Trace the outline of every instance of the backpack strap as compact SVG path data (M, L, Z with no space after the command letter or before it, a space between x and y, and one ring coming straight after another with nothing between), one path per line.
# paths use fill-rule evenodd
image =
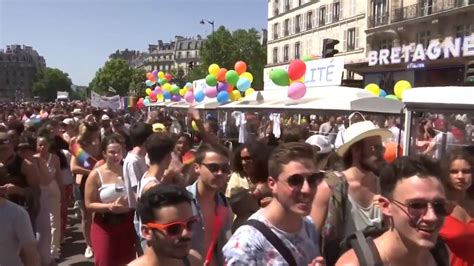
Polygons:
M290 266L295 266L297 265L295 259L293 255L289 249L277 235L271 231L271 229L263 223L259 221L254 219L249 219L246 224L251 226L255 228L263 234L263 235L275 248L286 261Z
M354 235L354 237L349 241L359 261L359 265L376 266L383 266L382 260L374 243L371 237L366 239L362 231L357 231Z
M441 237L438 237L437 243L436 244L434 248L430 250L431 253L436 263L436 265L441 266L449 266L450 264L449 256L449 252L444 241Z

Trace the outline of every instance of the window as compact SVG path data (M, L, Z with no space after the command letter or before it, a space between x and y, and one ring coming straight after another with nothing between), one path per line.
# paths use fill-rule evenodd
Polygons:
M356 46L356 28L351 28L347 30L346 39L347 37L347 44L346 51L351 51L355 50Z
M285 45L283 49L283 61L285 62L289 61L289 45Z
M289 24L290 20L288 19L287 18L284 22L284 35L285 37L289 35Z
M388 9L387 0L376 0L374 3L372 12L373 12L374 21L373 22L374 26L384 25L384 24L388 23Z
M384 49L389 49L389 51L392 47L392 41L388 39L383 39L385 40L381 40L379 44L379 50Z
M300 54L301 50L301 46L300 42L296 42L295 45L295 59L299 59L301 57Z
M273 50L273 62L274 64L278 63L278 49L276 46Z
M188 50L186 53L186 58L190 58L191 56L190 57L190 53Z
M279 14L279 7L278 9L279 5L279 1L277 0L275 0L274 5L273 14L274 16L278 16Z
M462 38L466 36L468 36L472 34L473 25L471 24L465 24L463 25L459 25L455 27L456 37L457 38Z
M306 19L307 23L306 28L307 30L312 29L312 28L313 12L311 11L310 10L307 14L307 21Z
M422 44L423 44L424 47L428 47L430 40L430 31L425 31L417 33L417 43Z
M349 0L348 6L349 6L348 10L349 14L347 15L351 16L354 16L356 13L356 0Z
M178 52L177 57L179 60L182 56L181 52Z
M334 2L333 5L333 11L332 18L333 22L335 22L339 21L340 17L340 2Z
M303 1L302 0L298 0L298 6L300 6L304 3L302 3Z
M274 23L273 26L273 38L274 40L278 39L278 23Z
M432 14L433 4L433 0L422 0L420 4L421 6L420 5L421 10L421 14L422 16L426 16Z
M285 0L285 12L286 12L290 10L290 1L289 0Z
M325 25L326 17L326 7L324 6L319 8L319 26L323 26Z
M295 18L295 33L299 33L301 28L301 15L297 15Z

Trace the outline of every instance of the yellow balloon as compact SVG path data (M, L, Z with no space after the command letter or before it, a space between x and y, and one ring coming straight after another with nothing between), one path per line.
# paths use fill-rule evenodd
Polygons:
M210 74L216 76L217 76L218 73L220 69L219 65L215 64L211 64L208 69L209 73Z
M230 98L232 101L236 101L240 99L241 98L241 94L240 91L236 90L233 90L231 94L230 93Z
M172 87L171 84L167 83L162 86L163 90L170 92L168 91L170 91Z
M186 94L187 90L188 89L184 88L182 89L181 89L179 93L182 97Z
M381 91L380 87L378 87L380 86L374 83L371 83L365 86L365 90L368 91L373 94L377 96L379 96Z
M394 90L395 96L401 100L403 99L403 95L404 91L405 91L412 88L412 86L409 81L403 80L399 80L395 85Z
M238 77L243 78L248 78L246 79L250 80L250 82L253 82L253 76L252 74L248 72L245 72L243 73Z
M157 97L157 101L163 101L164 99L164 98L163 94L158 94Z
M199 132L199 128L197 126L196 122L193 120L191 124L193 130Z
M158 77L161 78L165 78L165 76L164 72L160 71L159 73L158 71Z
M152 91L150 88L147 88L145 91L147 95L150 95Z
M245 91L245 96L251 95L251 94L255 92L256 91L252 88L250 88Z

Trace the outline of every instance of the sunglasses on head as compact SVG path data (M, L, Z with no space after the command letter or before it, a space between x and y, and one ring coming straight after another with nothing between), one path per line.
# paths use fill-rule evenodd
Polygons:
M303 186L305 179L306 181L310 187L316 187L324 178L324 172L316 172L318 173L313 173L309 175L295 174L288 177L287 182L290 187L295 188L300 188Z
M218 173L220 171L225 174L231 173L230 172L230 165L225 163L223 164L212 163L208 164L203 163L201 164L207 167L210 172L214 173Z
M196 215L184 221L179 221L171 223L166 224L152 223L147 223L146 225L150 228L159 230L167 234L167 235L172 237L181 235L185 228L188 231L192 231L194 227L197 223L199 219Z
M406 207L406 212L409 216L414 217L420 217L425 216L427 212L430 205L436 215L441 217L448 216L451 212L447 202L444 200L429 201L419 199L421 200L416 200L408 201L407 203L403 203L399 201L395 200L389 200L401 209L405 211L402 207Z
M472 173L471 169L450 169L450 174L458 174L460 171L463 175L470 174Z

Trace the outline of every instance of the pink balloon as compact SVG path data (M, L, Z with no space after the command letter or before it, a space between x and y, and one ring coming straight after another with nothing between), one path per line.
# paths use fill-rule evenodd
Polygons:
M294 82L289 86L288 93L288 97L295 100L302 98L306 93L306 86L304 83L298 82Z
M194 101L194 93L191 91L187 91L184 96L184 97L186 101L186 102L191 103L195 102Z
M217 91L216 87L206 87L204 91L205 95L209 98L215 98L217 95Z
M158 94L162 94L163 92L160 86L156 86L154 89L154 91L158 96Z

